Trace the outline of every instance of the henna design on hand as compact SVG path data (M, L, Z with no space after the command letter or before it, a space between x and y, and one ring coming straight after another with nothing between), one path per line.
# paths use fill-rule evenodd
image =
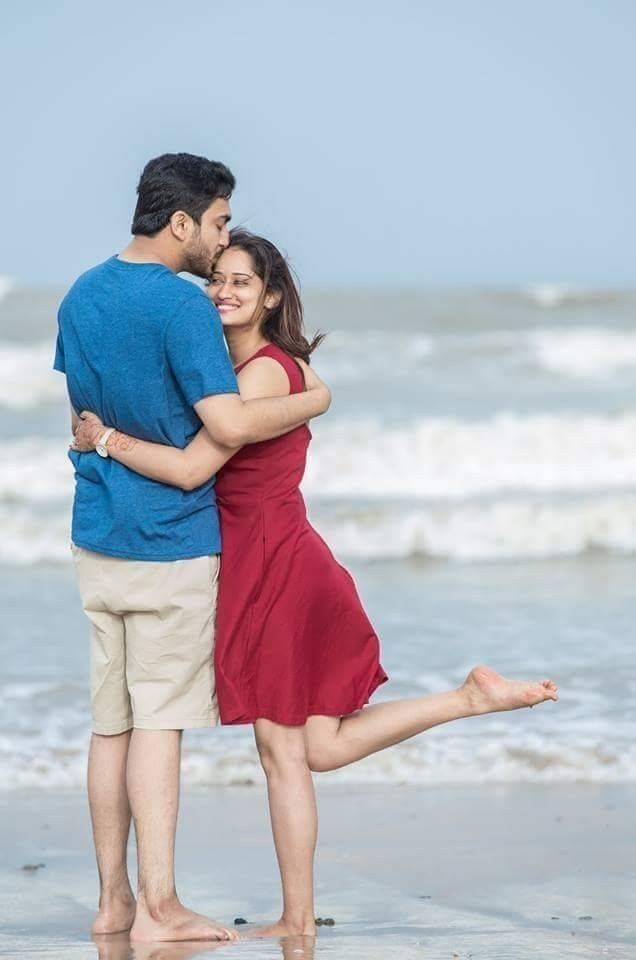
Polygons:
M122 452L129 452L136 444L138 439L115 430L108 439L106 445L107 449L116 449Z
M79 422L75 431L76 449L80 452L89 452L94 450L99 439L105 432L107 428L97 416L92 414L82 418ZM130 451L137 444L137 439L116 430L109 437L106 443L107 450L118 450L122 452Z
M105 428L101 422L96 423L94 419L82 419L79 423L75 431L75 438L78 446L87 447L93 451L99 438L103 433Z

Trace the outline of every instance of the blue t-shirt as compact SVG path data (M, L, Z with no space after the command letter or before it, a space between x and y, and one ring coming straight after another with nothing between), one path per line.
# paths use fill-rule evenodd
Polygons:
M114 257L84 274L75 282L60 306L54 368L66 374L70 399L75 411L93 410L105 423L135 437L184 448L202 425L192 406L207 395L239 392L225 344L218 314L202 289L159 264L130 263ZM218 553L222 546L212 480L189 492L142 477L112 459L70 451L76 478L72 531L73 543L92 551L132 560L171 561Z

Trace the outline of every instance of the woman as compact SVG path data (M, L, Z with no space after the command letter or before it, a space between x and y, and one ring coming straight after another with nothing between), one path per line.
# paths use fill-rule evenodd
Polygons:
M282 919L260 932L270 936L314 935L313 866L317 827L317 813L311 772L337 769L449 720L557 700L557 687L550 681L524 683L509 681L485 667L475 667L459 689L440 694L365 706L376 688L387 679L379 661L379 641L360 603L354 583L308 522L300 487L311 432L304 425L280 437L235 451L217 446L203 429L185 450L132 439L115 431L107 441L110 455L133 470L159 481L192 490L218 471L216 486L223 540L216 629L215 672L221 721L225 724L253 723L258 751L267 780L272 827L283 886ZM212 276L209 291L220 314L244 399L287 395L304 390L303 374L294 357L307 361L322 338L305 339L301 301L286 260L270 241L236 229ZM87 413L75 439L80 450L90 450L108 426Z

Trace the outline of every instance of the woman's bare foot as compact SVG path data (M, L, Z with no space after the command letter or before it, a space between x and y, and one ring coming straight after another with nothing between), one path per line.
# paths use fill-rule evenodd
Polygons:
M206 917L186 909L176 898L158 908L150 909L141 899L138 903L136 915L130 934L131 942L202 941L234 941L240 939L236 932Z
M505 711L534 706L547 700L558 701L558 687L550 680L529 682L508 680L488 667L479 665L473 668L459 690L466 696L471 716L500 711Z
M130 931L134 920L136 909L136 902L131 890L129 893L113 897L101 897L99 910L96 916L91 929L92 935L113 934Z

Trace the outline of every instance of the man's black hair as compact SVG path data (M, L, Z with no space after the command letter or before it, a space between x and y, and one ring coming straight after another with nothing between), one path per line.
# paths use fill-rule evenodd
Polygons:
M216 198L229 199L235 187L235 178L229 169L221 163L187 153L161 155L149 161L143 170L137 189L138 198L131 229L134 235L153 236L165 227L176 210L183 210L199 224L203 213Z

